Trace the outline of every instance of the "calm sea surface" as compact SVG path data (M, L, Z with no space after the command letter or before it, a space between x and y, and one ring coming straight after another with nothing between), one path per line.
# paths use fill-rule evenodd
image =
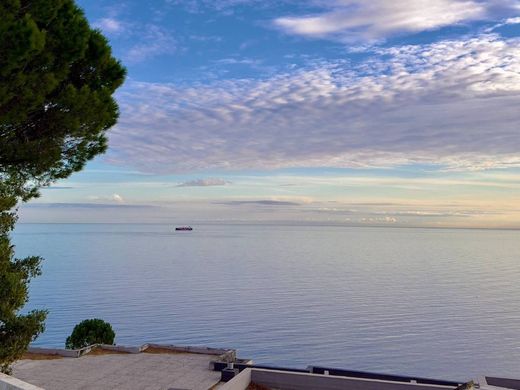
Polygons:
M365 228L314 226L217 225L195 226L194 232L176 233L167 225L49 224L19 224L13 236L18 255L39 254L45 257L44 275L32 281L29 308L46 308L50 311L46 331L34 344L61 347L76 323L86 318L99 317L108 321L116 328L116 343L131 345L153 342L238 348L240 357L252 358L256 363L301 367L312 364L354 369L462 380L482 373L520 377L520 231Z

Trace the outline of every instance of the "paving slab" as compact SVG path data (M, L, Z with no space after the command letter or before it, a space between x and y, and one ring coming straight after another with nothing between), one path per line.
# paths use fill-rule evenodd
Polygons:
M102 390L109 389L142 390L208 390L220 381L220 373L209 370L209 362L215 359L215 355L210 355L186 353L119 353L115 354L86 355L79 358L64 358L44 360L37 360L27 359L16 362L13 366L13 376L34 385L39 386L47 390Z

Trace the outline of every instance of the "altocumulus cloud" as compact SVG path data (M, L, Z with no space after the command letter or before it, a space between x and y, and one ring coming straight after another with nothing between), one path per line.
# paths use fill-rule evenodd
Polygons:
M157 25L151 24L144 26L140 26L138 42L130 48L123 58L130 63L138 63L147 60L147 59L161 55L171 54L175 52L177 48L177 42L173 36L172 32Z
M115 163L132 164L144 171L162 173L209 169L235 169L301 167L358 167L391 166L415 163L434 163L449 169L478 169L520 166L519 106L520 102L520 38L505 39L493 33L463 40L448 40L422 46L416 45L374 49L370 58L356 66L344 61L324 61L312 67L259 80L252 79L228 80L206 85L184 87L168 84L131 82L120 95L122 113L120 122L110 134L111 151L108 159Z

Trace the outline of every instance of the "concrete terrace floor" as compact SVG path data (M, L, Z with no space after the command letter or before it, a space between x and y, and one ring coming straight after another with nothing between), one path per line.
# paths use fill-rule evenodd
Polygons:
M209 389L220 381L220 372L209 371L209 362L215 359L215 355L210 355L187 353L105 353L101 354L88 354L79 358L70 358L64 357L56 359L42 360L23 359L13 364L13 376L29 383L43 388L47 390L95 390L114 389L137 390L143 389L156 390L205 390Z

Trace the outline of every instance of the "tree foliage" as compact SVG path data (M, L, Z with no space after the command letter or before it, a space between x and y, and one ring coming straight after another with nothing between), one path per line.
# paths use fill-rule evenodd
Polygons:
M30 279L41 274L40 266L41 258L33 256L18 260L14 256L14 248L11 244L8 233L13 227L16 220L16 215L12 210L17 201L17 192L11 189L18 187L11 183L0 182L0 372L10 373L10 364L25 352L30 342L34 340L44 329L44 322L46 315L46 311L40 310L34 310L22 315L16 314L28 301L28 286Z
M66 177L83 167L86 162L106 149L105 131L116 123L119 108L111 95L124 81L125 69L113 58L107 41L99 31L91 29L81 10L70 0L3 0L0 4L0 92L0 166L3 171L15 171L24 178L44 185L53 180Z
M81 322L75 326L71 335L66 340L65 347L68 349L77 349L86 347L95 344L107 344L114 345L115 333L110 324L100 319L88 319Z
M91 29L83 13L72 0L1 0L0 5L0 304L0 371L7 371L9 364L21 356L29 344L42 330L46 311L33 311L23 315L17 313L28 300L28 284L30 279L40 274L40 258L36 256L17 260L9 237L16 221L16 205L38 195L38 189L81 169L87 161L105 150L107 145L105 132L117 122L118 108L112 95L124 80L125 70L117 60L113 58L107 41L99 31Z

